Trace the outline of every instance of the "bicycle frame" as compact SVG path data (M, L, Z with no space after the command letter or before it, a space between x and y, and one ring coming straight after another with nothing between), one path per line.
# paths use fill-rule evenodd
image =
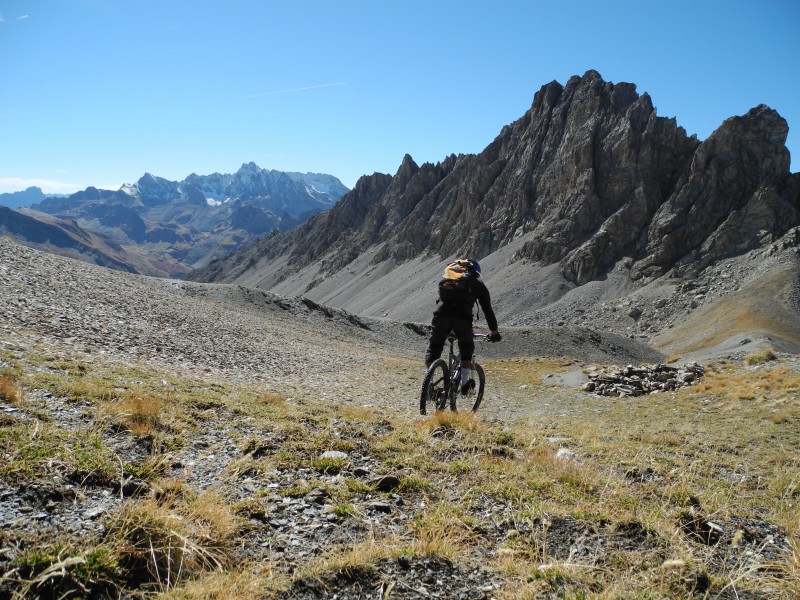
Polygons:
M460 357L454 350L454 344L457 338L452 331L447 338L449 345L447 362L440 358L430 365L424 380L420 400L420 414L427 414L427 408L429 404L434 406L436 411L444 410L448 403L452 411L457 411L456 407L461 388L461 364ZM475 389L467 392L468 395L474 395L473 412L477 410L482 400L485 383L485 376L482 368L475 360L474 355L471 363L469 379L475 382ZM480 340L491 340L488 334L473 334L473 339Z

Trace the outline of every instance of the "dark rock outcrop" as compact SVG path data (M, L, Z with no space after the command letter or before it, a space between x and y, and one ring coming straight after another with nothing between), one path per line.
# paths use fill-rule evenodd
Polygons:
M716 259L774 241L800 222L797 189L789 172L789 153L785 146L788 130L787 122L770 108L760 105L743 116L728 119L698 148L672 194L652 218L638 253L642 257L633 268L632 276L661 275L675 266L681 271L698 271Z
M604 275L625 258L631 279L645 281L668 273L691 275L712 262L776 240L800 222L800 178L789 173L786 121L770 108L760 105L742 116L727 119L705 142L687 134L673 118L658 117L649 94L638 94L633 84L606 82L593 70L562 85L554 81L540 88L525 116L502 129L500 134L481 154L451 156L437 164L418 165L407 155L394 176L375 174L365 178L333 208L296 229L263 239L256 244L189 276L196 280L235 281L257 262L288 255L285 265L256 278L266 289L317 262L324 278L340 270L370 248L376 248L373 264L390 260L398 265L414 257L461 254L484 257L519 239L512 261L524 260L544 266L556 264L567 285L579 286Z

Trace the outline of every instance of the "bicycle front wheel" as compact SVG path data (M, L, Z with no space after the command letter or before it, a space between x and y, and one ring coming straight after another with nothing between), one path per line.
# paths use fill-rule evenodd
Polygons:
M426 415L429 409L436 411L442 410L446 402L448 387L449 370L446 362L442 359L439 359L430 365L425 375L420 396L420 415Z
M477 411L481 403L484 394L485 382L485 376L483 368L478 363L474 363L473 368L474 366L476 386L474 390L474 399L472 407L473 412Z

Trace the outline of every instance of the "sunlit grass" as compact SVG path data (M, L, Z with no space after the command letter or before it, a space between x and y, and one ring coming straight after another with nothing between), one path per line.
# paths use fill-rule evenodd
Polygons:
M744 357L744 363L749 366L759 365L769 361L775 360L777 358L772 348L765 348L761 350L750 354Z
M153 433L159 425L159 417L162 411L163 401L159 398L148 393L136 392L127 392L123 397L116 401L104 403L100 409L101 413L109 417L115 425L129 432L135 436L141 436Z
M241 598L289 593L301 578L331 583L340 574L381 578L383 565L400 557L441 560L459 572L472 572L477 564L503 585L493 597L689 597L696 577L707 574L714 593L731 588L789 598L797 591L798 552L759 571L715 565L708 558L710 550L682 535L678 520L695 503L720 522L733 516L756 518L784 528L795 542L800 534L797 500L800 495L800 428L797 373L779 359L755 366L711 365L701 383L681 391L636 398L588 400L591 412L530 418L513 423L489 421L483 413L445 411L423 419L350 404L342 406L272 390L168 377L163 374L68 361L57 363L38 357L35 370L19 359L12 379L29 390L44 389L87 404L85 428L69 430L46 417L46 403L25 409L27 421L14 416L0 423L0 475L9 483L32 481L67 474L69 481L108 485L123 474L143 476L151 485L150 493L124 502L121 510L107 514L105 533L86 548L98 549L97 576L113 587L136 581L168 598ZM281 561L248 562L240 556L252 541L270 543L275 531L269 524L284 504L301 506L311 490L323 490L319 509L347 534L287 568ZM215 492L198 492L184 480L161 480L171 464L171 450L211 427L225 427L235 447L232 459L209 484ZM572 523L576 532L639 528L654 540L652 546L611 549L581 561L567 553L582 541L566 537ZM548 373L570 367L566 360L496 362L492 370L495 392L541 383ZM126 464L106 447L108 424L114 436L159 436L175 444L135 464ZM78 565L84 555L76 549L28 557L30 580L69 557ZM375 479L391 473L400 481L391 491L376 491ZM346 457L321 458L328 449L346 452ZM390 512L377 515L368 507L376 501ZM63 577L78 577L71 565Z

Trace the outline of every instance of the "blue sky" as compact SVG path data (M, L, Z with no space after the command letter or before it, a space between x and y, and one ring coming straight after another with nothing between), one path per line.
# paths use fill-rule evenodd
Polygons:
M72 192L92 186L114 189L148 172L177 181L190 174L233 173L246 161L276 170L331 173L351 188L362 174L395 173L407 152L419 163L440 161L451 153L479 153L505 126L524 114L541 85L596 69L606 81L636 83L639 93L649 92L660 116L675 117L682 127L704 139L725 120L763 102L778 111L790 124L788 145L796 172L800 150L800 3L793 0L592 1L350 0L159 0L0 0L0 193L37 185L49 193Z

